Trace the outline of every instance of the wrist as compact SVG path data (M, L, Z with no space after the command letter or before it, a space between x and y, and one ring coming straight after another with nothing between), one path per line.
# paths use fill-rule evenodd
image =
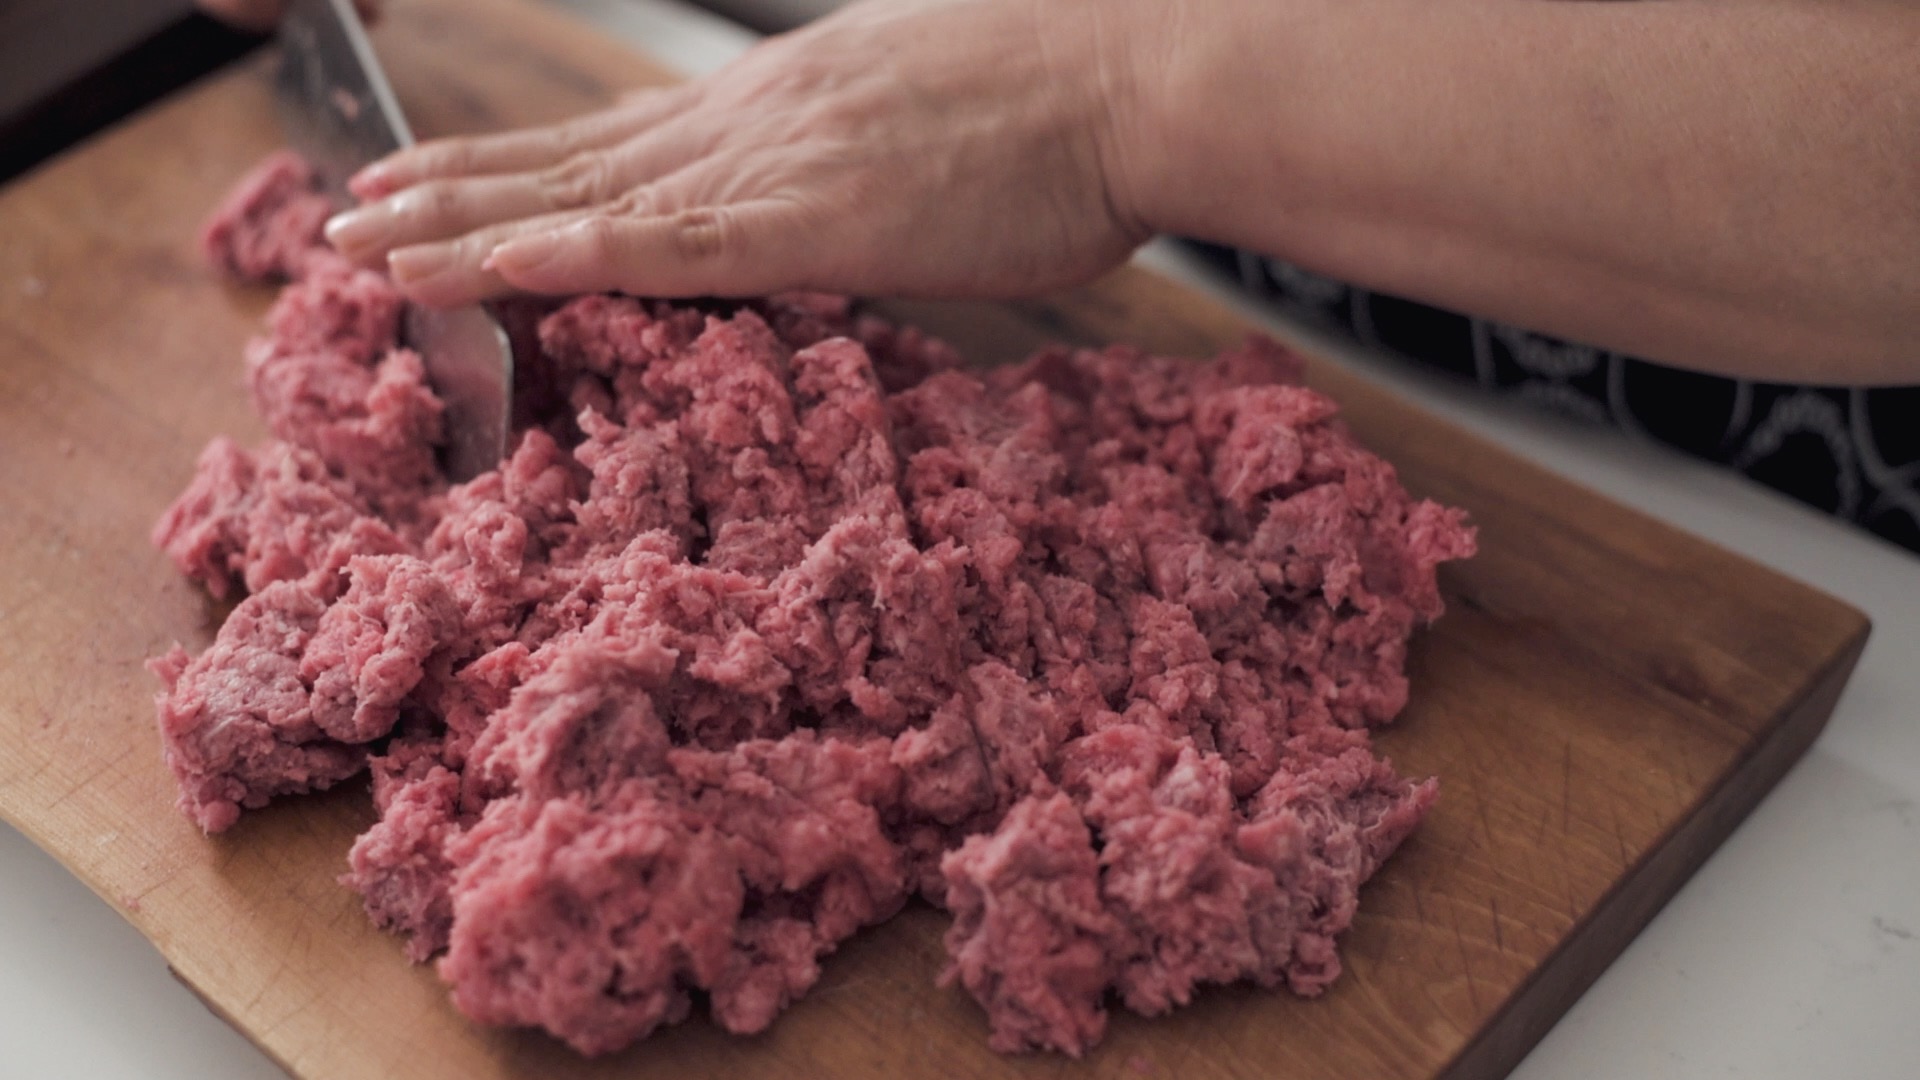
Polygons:
M1073 123L1089 140L1109 215L1120 228L1144 241L1160 229L1159 193L1166 179L1160 164L1165 109L1158 99L1164 84L1167 58L1166 35L1181 20L1178 0L1039 0L1032 9L1040 23L1037 30L1049 54L1050 80L1079 97L1069 110Z
M1342 141L1313 111L1325 97L1313 71L1326 72L1318 52L1346 0L1327 5L1304 0L1204 0L1123 0L1109 4L1113 93L1103 152L1116 204L1148 230L1270 250L1285 243L1307 208L1331 193L1326 181L1341 171L1332 159Z
M1170 41L1183 30L1182 3L1162 0L1096 0L1080 13L1078 35L1090 50L1088 61L1092 74L1094 136L1109 211L1122 227L1144 238L1165 230L1166 196L1171 171L1166 166L1169 111L1163 96L1171 73L1170 64L1177 51Z

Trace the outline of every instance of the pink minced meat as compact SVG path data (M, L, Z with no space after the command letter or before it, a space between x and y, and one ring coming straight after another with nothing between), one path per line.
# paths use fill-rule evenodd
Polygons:
M483 1023L541 1026L586 1053L610 1052L687 1015L698 998L728 1031L757 1032L818 979L822 957L917 894L953 912L946 973L985 1007L995 1049L1084 1052L1100 1038L1111 1001L1151 1015L1187 1003L1201 986L1245 980L1314 995L1333 980L1361 887L1418 823L1436 786L1402 779L1369 749L1369 734L1405 706L1407 638L1442 611L1434 568L1474 550L1461 513L1407 496L1389 465L1357 445L1289 353L1260 338L1201 365L1114 350L1049 349L1014 367L966 373L945 345L821 295L699 306L590 295L542 309L518 392L531 407L510 459L468 484L449 486L434 466L442 413L417 357L397 342L403 304L390 282L320 248L321 200L303 163L282 155L245 183L206 231L211 257L232 275L292 279L247 355L249 387L274 438L251 450L216 438L154 540L215 595L246 592L208 651L159 658L161 727L185 812L211 833L280 795L323 789L367 770L379 821L353 846L344 880L420 962L434 958L460 1009Z
M236 186L205 226L201 240L206 257L227 275L242 280L284 280L298 276L305 259L324 250L322 228L335 209L331 200L317 190L317 176L310 164L293 151L282 151L267 158Z

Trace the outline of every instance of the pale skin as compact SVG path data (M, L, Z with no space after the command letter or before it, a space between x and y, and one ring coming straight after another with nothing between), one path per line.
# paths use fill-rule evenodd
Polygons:
M749 295L800 287L863 294L998 298L1032 294L1096 277L1154 234L1168 231L1261 251L1365 286L1694 369L1744 377L1841 384L1920 383L1920 6L1903 0L1650 0L1628 3L1460 0L868 0L788 35L768 40L719 73L553 127L425 144L373 165L354 181L364 205L330 223L329 238L351 258L388 265L400 286L421 303L447 305L517 292L623 291L658 296Z

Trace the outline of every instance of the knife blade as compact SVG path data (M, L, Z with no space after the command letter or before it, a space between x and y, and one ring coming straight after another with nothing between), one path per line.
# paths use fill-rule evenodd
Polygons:
M344 204L350 200L345 182L362 167L414 143L412 132L351 0L290 0L280 30L282 63L276 83L276 97L289 143L313 164L326 190ZM460 483L495 467L504 455L511 416L513 358L509 338L498 321L480 305L438 311L409 304L404 338L421 356L432 387L445 405L443 465L450 479Z
M346 180L364 166L414 143L412 133L351 0L290 0L280 30L282 61L276 88L282 123L292 146L311 161L329 193L347 199Z

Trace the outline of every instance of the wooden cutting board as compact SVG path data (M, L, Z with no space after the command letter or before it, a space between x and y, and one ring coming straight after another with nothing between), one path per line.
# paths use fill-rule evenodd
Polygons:
M1124 1077L1459 1078L1503 1076L1807 746L1824 722L1868 634L1866 619L1852 608L1546 474L1324 363L1311 380L1340 400L1361 437L1399 464L1411 489L1468 508L1480 527L1483 554L1443 575L1451 611L1413 650L1414 702L1382 745L1406 774L1440 776L1443 796L1429 820L1370 886L1344 950L1348 973L1318 1002L1242 987L1211 989L1169 1018L1117 1017L1104 1044L1079 1066L1053 1056L1004 1059L987 1051L981 1012L958 991L935 989L945 917L921 907L858 937L828 962L822 984L762 1037L731 1039L700 1017L613 1058L587 1063L541 1035L475 1029L453 1011L431 968L410 968L335 880L351 837L372 820L362 784L254 813L228 835L207 840L173 810L142 662L177 638L203 649L223 614L147 545L146 533L211 435L261 436L240 384L239 349L270 301L269 290L222 287L197 259L196 224L232 180L278 142L261 60L196 87L0 191L0 785L0 813L66 864L151 938L185 983L298 1077L961 1077L1068 1074ZM564 18L507 0L408 0L377 34L405 104L424 133L453 133L552 119L665 75ZM1122 341L1203 355L1239 338L1244 328L1218 308L1147 274L1126 270L1083 290L1017 306L901 306L981 359L1011 359L1045 337Z

